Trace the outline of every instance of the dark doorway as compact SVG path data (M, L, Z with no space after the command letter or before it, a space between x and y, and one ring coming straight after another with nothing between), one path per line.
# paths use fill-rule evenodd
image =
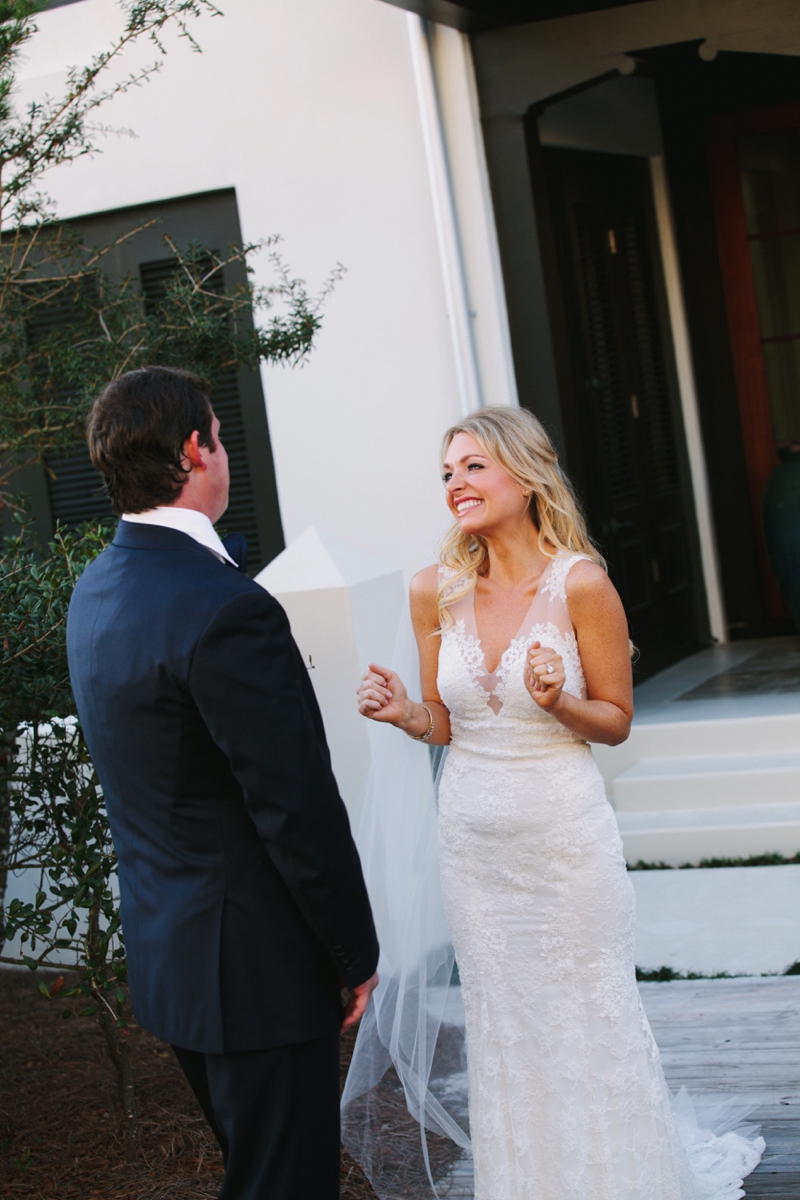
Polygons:
M778 461L778 449L784 447L794 451L800 447L800 102L775 108L715 116L711 123L711 162L718 248L730 333L754 525L761 535L761 507L765 485ZM769 569L762 537L758 537L766 604L773 617L785 616L787 610Z
M628 614L631 636L640 651L638 674L648 676L690 653L706 641L705 610L697 553L695 525L662 279L648 164L641 158L550 148L541 151L548 194L557 285L549 290L560 311L552 314L563 326L562 412L575 453L570 453L570 467L585 501L592 534L604 554Z

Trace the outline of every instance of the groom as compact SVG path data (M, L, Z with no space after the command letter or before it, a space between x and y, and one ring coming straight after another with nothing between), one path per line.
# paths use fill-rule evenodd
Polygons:
M228 507L228 463L205 381L179 370L151 367L127 373L107 386L93 406L88 425L89 448L120 521L114 541L80 576L70 606L67 632L70 673L80 719L105 796L117 857L131 991L139 1023L171 1044L222 1149L225 1165L224 1200L336 1200L339 1195L339 1032L361 1016L375 984L378 946L360 865L333 774L316 698L281 605L237 568L212 526ZM343 1015L341 986L353 992Z

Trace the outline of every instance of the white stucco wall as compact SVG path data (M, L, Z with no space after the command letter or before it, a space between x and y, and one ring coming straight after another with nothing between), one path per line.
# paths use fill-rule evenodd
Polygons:
M102 122L134 129L137 138L103 137L101 154L49 173L46 183L63 218L228 187L236 188L243 237L249 241L280 232L293 273L306 279L313 291L339 261L348 272L327 303L322 334L309 363L301 369L269 368L263 374L286 541L313 524L403 568L406 576L432 559L435 542L447 522L438 474L438 444L442 431L460 414L404 11L372 0L223 0L224 17L193 24L202 55L171 36L164 70L147 85L115 100L102 114ZM84 63L122 27L121 13L114 0L82 0L42 14L20 70L20 98L61 90L66 66ZM124 64L127 69L157 56L153 46L137 49ZM269 282L265 258L257 282Z

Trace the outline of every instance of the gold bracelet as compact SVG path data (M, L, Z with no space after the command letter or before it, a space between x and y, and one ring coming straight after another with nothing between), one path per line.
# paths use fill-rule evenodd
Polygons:
M429 724L426 730L423 734L418 735L408 734L412 739L422 742L427 742L433 733L434 729L434 719L431 710L423 702L422 706L428 715L429 720Z

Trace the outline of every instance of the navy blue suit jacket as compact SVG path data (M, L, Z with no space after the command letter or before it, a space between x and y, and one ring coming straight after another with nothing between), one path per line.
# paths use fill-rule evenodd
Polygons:
M78 712L105 797L118 861L123 926L136 1019L160 1038L190 1050L218 1053L267 1048L315 1038L336 1028L341 1021L340 980L350 987L366 981L377 967L377 940L358 858L335 780L316 698L283 609L267 592L180 531L121 521L114 541L79 578L70 606L67 631L70 672Z

